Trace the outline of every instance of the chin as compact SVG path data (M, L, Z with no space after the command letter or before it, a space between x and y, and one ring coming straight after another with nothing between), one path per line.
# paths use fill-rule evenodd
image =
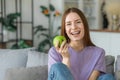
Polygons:
M72 41L80 41L82 39L79 38L77 39L72 39Z

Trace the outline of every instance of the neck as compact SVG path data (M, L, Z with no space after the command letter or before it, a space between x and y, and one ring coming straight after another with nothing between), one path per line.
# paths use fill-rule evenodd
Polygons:
M84 46L83 42L77 41L73 41L75 42L70 42L70 46L75 50L77 51L81 51L84 47Z

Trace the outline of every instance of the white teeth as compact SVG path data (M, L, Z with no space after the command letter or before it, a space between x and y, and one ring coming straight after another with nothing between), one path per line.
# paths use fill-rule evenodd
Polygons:
M78 32L74 32L70 33L73 35L78 34L81 32L79 31Z

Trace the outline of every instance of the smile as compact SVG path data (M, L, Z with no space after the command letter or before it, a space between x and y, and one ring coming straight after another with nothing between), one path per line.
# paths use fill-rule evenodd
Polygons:
M77 32L71 32L72 35L76 35L80 34L80 31L75 31Z

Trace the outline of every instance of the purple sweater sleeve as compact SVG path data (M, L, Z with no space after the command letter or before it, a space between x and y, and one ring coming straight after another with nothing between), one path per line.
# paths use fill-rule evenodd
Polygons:
M61 62L62 59L60 55L56 50L53 46L52 49L51 47L48 53L48 73L50 69L52 64L56 63L57 62Z
M103 73L107 73L106 72L105 59L105 51L103 50L95 66L94 70L97 70Z

